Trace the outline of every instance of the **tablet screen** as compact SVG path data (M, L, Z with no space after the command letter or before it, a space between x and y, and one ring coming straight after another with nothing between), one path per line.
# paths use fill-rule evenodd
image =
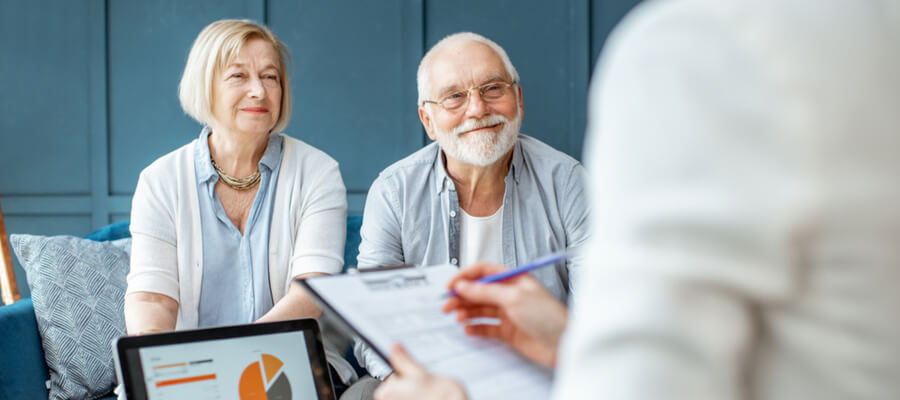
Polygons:
M255 399L276 400L332 398L330 381L317 330L299 329L286 325L300 322L284 322L273 324L259 324L206 330L186 331L142 337L131 337L120 339L118 346L124 358L123 373L129 398L159 400L222 400ZM281 331L262 331L277 328Z
M290 332L276 334L150 347L139 349L146 389L149 399L195 399L199 400L240 399L297 399L317 398L316 390L308 356L304 344L303 332Z

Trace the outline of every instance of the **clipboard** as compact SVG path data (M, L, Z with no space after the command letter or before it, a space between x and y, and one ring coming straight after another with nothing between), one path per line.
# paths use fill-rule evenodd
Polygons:
M328 278L328 275L319 277L302 279L295 279L313 298L323 308L323 312L327 312L330 322L346 333L363 341L367 346L375 351L386 363L389 359L388 354L374 345L372 341L344 318L335 308L323 294L307 282L308 279L323 278ZM348 275L369 274L374 272L395 271L400 270L415 271L417 265L409 264L384 266L363 269L353 268L349 269L346 274Z
M412 266L387 267L347 274L307 278L299 282L334 320L337 324L358 337L386 361L391 344L402 343L412 357L434 374L452 377L462 382L471 399L515 398L528 399L547 399L550 395L552 371L529 361L500 341L467 336L454 315L441 312L441 306L446 300L447 282L459 272L458 267L449 264L430 267Z

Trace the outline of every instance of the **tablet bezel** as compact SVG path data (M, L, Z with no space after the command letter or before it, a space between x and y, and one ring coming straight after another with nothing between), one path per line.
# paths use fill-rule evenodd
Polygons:
M127 397L132 400L148 399L139 352L140 348L216 340L290 332L302 332L305 339L307 352L309 356L313 378L319 400L334 400L335 398L331 377L318 324L315 319L298 319L273 322L200 329L175 331L137 336L124 336L117 339L113 344L120 381L124 386Z

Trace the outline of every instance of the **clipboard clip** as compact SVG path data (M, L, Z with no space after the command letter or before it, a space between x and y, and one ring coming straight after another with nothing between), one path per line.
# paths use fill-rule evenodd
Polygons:
M357 270L357 273L361 281L372 291L381 291L403 289L425 286L429 284L425 273L414 265L401 265L397 266L387 266ZM378 274L373 274L373 272L378 272Z
M402 269L414 269L416 266L413 264L405 264L401 265L383 266L360 269L357 267L349 267L346 273L351 274L379 272Z

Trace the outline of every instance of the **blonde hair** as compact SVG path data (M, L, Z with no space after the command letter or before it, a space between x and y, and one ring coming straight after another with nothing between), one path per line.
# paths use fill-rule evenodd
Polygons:
M270 43L279 55L278 66L282 92L279 117L270 133L278 133L284 130L290 121L292 102L287 66L290 56L286 47L274 33L266 27L249 20L224 19L211 23L201 31L191 48L179 86L179 99L184 112L201 123L207 125L214 121L212 110L212 80L236 58L240 50L247 41L254 38L260 38Z
M431 83L427 73L437 50L455 42L475 42L483 44L492 49L501 59L510 78L514 83L518 83L519 79L519 75L510 60L505 50L495 42L479 34L468 32L458 32L445 37L438 42L425 54L420 62L417 73L418 105L422 105L426 95L431 89Z

